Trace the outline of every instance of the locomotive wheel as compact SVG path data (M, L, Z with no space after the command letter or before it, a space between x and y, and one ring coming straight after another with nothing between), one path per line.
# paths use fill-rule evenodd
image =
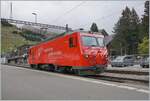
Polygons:
M63 71L65 73L71 73L71 67L70 66L66 66Z
M48 70L54 72L55 70L55 66L51 64L48 65Z
M80 70L76 69L73 70L75 74L80 75Z
M37 65L37 69L42 70L42 66L43 65L39 64Z
M29 66L32 68L34 68L34 65L32 64Z
M36 68L36 65L35 64L31 64L30 67L32 68Z

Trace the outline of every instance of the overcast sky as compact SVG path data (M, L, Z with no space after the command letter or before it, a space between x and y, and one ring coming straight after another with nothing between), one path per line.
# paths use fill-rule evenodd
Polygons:
M121 15L122 10L127 6L130 8L134 8L137 12L140 17L143 15L144 11L144 0L142 1L12 1L13 8L13 18L19 20L31 21L34 22L34 15L32 14L33 12L37 13L37 19L39 23L43 23L47 24L56 25L65 26L65 24L69 24L69 28L70 27L73 29L83 28L87 30L89 29L93 21L97 23L99 29L105 28L104 29L110 34L112 34L113 29L114 25L118 20ZM10 3L11 1L1 1L1 17L4 18L9 18L10 16Z

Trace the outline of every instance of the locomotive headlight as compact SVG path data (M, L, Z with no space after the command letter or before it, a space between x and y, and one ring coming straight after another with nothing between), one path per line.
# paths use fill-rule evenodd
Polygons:
M105 54L105 57L108 58L108 54Z
M87 58L90 56L88 54L84 54L84 57Z

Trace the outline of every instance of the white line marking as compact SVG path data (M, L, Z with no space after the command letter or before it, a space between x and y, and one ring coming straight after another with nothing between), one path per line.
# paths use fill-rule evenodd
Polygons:
M100 84L110 86L119 87L117 88L122 88L130 90L134 90L139 92L148 93L149 95L149 90L146 90L132 87L120 85L107 83L95 80L93 80L89 78L77 77L69 75L59 74L54 73L50 72L39 71L31 69L26 68L22 68L22 69L31 70L37 72L49 74L56 76L67 78L70 78L71 79L84 81L92 83ZM18 68L20 68L19 66Z
M117 88L122 88L130 90L134 90L139 92L148 93L149 95L149 91L147 90L136 88L128 86L120 85L107 83L94 80L86 78L79 77L69 76L65 75L61 74L63 75L59 74L51 74L53 75L61 77L69 78L79 80L88 82L93 83L105 85L110 86L119 87Z
M124 86L120 85L122 86L118 86L116 87L128 89L131 90L136 90L136 88L127 86Z
M150 92L148 90L140 89L135 90L139 92L148 93L149 95Z

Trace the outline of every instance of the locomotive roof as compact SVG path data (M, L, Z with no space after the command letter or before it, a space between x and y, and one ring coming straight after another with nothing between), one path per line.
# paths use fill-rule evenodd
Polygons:
M91 33L81 33L81 35L91 36L98 37L105 37L101 34Z
M32 46L33 47L36 45L49 41L57 38L63 36L76 33L80 33L80 35L92 36L97 37L105 37L100 33L95 33L83 32L78 31L74 32L65 32L61 34L55 36L49 37L43 41L40 42Z

